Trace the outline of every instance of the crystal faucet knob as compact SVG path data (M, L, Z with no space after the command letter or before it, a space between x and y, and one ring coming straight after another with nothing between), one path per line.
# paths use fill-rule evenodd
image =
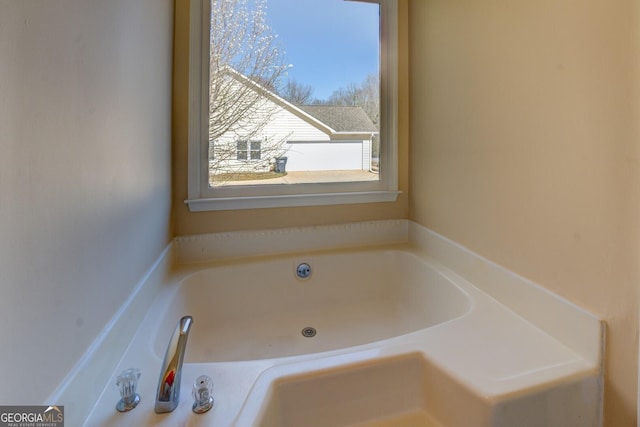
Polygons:
M214 400L212 396L213 381L208 375L200 375L194 383L192 394L195 400L192 409L194 413L201 414L207 412L213 406Z
M136 392L138 381L141 374L139 369L132 368L124 371L117 377L116 385L119 387L121 398L117 404L116 409L121 412L126 412L135 408L140 401L140 397Z

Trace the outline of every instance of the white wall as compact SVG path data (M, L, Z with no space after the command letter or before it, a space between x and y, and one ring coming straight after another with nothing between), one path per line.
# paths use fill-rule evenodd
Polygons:
M3 385L0 389L0 401L4 404L42 403L66 375L167 244L170 234L171 71L173 2L169 0L66 0L50 1L28 0L0 0L0 325L0 362L3 367Z

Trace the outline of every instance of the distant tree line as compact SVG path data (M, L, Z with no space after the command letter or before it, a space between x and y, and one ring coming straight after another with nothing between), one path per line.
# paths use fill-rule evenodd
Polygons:
M329 105L352 106L359 106L363 108L374 124L378 125L380 116L380 103L379 90L380 82L378 74L370 74L364 80L359 83L351 83L346 86L337 89L326 99L320 99L313 97L313 86L300 83L296 80L291 78L279 89L278 95L295 105Z

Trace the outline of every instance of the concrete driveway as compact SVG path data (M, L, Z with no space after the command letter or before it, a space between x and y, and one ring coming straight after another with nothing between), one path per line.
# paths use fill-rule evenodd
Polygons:
M270 179L234 181L230 181L218 184L219 186L242 185L258 185L281 184L310 183L338 182L374 181L379 179L379 174L367 171L357 170L338 170L336 171L306 171L302 172L298 171L287 172L286 176Z

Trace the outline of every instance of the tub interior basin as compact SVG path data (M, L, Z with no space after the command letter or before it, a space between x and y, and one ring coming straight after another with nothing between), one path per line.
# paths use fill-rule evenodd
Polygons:
M178 318L186 314L192 315L194 319L185 356L185 362L241 361L291 356L339 349L373 342L413 332L462 316L470 309L469 297L457 284L424 259L410 252L401 250L371 251L317 254L226 265L199 271L184 279L178 286L160 315L153 345L155 353L162 359L170 335ZM307 263L311 269L310 277L302 279L295 274L300 263Z
M261 427L441 427L483 426L487 424L491 413L487 404L432 365L417 352L394 357L283 377L273 381L254 425Z

